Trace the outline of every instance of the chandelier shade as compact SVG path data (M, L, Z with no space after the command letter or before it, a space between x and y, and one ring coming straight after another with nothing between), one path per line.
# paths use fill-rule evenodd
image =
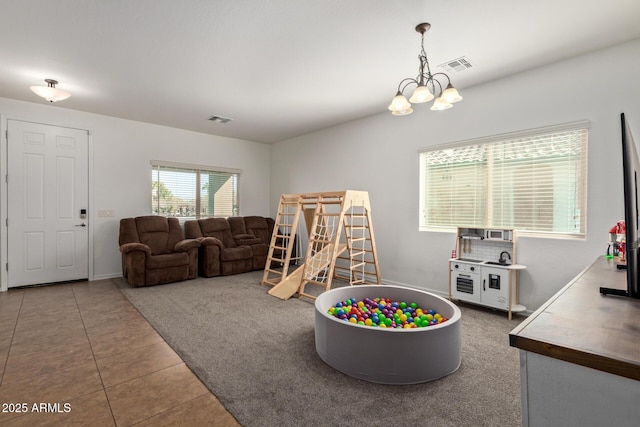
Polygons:
M434 103L430 109L436 111L444 110L447 109L452 108L453 105L449 102L442 96L441 96L434 101Z
M407 100L405 96L400 92L398 92L396 96L392 99L391 103L388 108L393 112L397 111L401 111L409 109L411 105Z
M418 85L414 91L410 99L410 103L424 103L433 100L434 96L429 89L425 86Z
M430 101L436 98L430 110L443 110L451 108L453 103L459 102L462 98L455 87L452 84L448 75L442 72L436 73L431 72L426 53L424 49L424 34L432 26L428 23L421 23L416 26L415 30L421 34L421 50L418 57L420 62L418 74L415 78L406 78L401 81L398 86L397 92L388 108L394 115L407 115L413 113L412 104L425 103ZM403 93L407 88L414 85L416 86L408 101ZM445 81L446 85L442 84L439 79Z
M450 103L454 103L459 101L463 99L462 98L457 91L450 82L447 87L444 91L442 95L442 97L444 97L446 101Z
M52 79L44 79L48 86L31 86L30 88L34 93L52 103L64 100L70 97L71 95L70 93L56 88L55 85L59 83Z

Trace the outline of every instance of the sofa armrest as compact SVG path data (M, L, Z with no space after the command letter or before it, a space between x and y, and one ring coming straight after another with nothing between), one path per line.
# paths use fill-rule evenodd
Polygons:
M198 238L199 243L200 242L201 246L217 246L221 249L224 249L225 247L222 241L214 237L201 237L203 238Z
M186 239L177 243L174 248L174 251L181 252L186 252L193 248L197 248L201 246L201 242L197 239Z
M127 243L120 246L120 250L122 254L128 254L136 251L140 251L145 252L146 255L150 255L151 251L150 247L144 244L140 243Z
M239 235L234 235L233 237L238 246L247 245L252 245L259 244L263 243L261 239L258 238L251 234L237 234Z

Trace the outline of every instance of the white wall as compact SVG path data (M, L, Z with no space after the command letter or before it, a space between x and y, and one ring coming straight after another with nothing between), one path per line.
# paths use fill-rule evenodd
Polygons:
M269 215L269 145L204 134L99 115L80 112L48 104L29 103L0 98L0 113L4 130L7 118L87 129L92 132L92 184L90 188L93 209L90 218L93 235L93 271L95 279L121 275L121 262L118 246L118 227L120 218L151 214L151 177L150 160L161 160L241 169L240 186L240 215ZM115 211L114 218L100 218L95 214L102 209L110 209ZM1 152L0 157L1 162L6 162L6 152Z
M520 276L520 302L533 311L597 257L605 252L609 228L623 217L623 203L619 114L625 112L638 142L640 135L640 40L628 43L461 91L464 100L449 110L438 112L428 110L428 106L414 106L414 113L406 117L394 117L388 112L275 144L271 151L271 213L275 215L279 194L353 189L369 191L372 205L372 215L383 281L418 287L443 294L448 290L448 259L455 244L454 233L418 232L419 149L445 143L587 119L592 123L589 134L587 235L585 240L576 241L543 238L521 237L518 241L518 263L529 266Z
M587 239L580 241L520 237L518 244L518 262L529 266L521 275L520 302L534 310L606 249L607 231L623 214L622 203L619 113L625 111L638 141L640 136L640 40L461 91L465 99L452 109L442 112L429 111L427 106L416 106L414 115L394 118L388 112L278 143L272 146L75 111L52 105L22 102L0 98L0 111L3 129L8 118L89 129L92 133L92 223L95 279L120 275L120 258L117 245L118 221L123 217L148 214L150 210L150 185L149 160L156 159L242 169L241 186L241 215L275 215L279 194L350 189L369 191L373 207L373 221L384 280L446 293L448 281L447 260L455 243L453 233L418 232L418 149L444 143L586 119L590 120ZM115 218L97 218L98 209L115 210Z

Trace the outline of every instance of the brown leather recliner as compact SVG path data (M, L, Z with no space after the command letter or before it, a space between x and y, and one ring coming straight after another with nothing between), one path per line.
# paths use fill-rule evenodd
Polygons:
M207 277L236 274L251 271L253 254L250 246L237 244L231 233L229 222L223 218L207 218L185 222L185 233L188 238L196 239L201 243L199 255L199 262L200 274Z
M181 226L177 218L169 218L158 216L143 216L134 218L125 218L120 220L119 242L122 261L123 275L132 287L147 286L192 279L198 276L198 249L201 243L194 239L185 239Z

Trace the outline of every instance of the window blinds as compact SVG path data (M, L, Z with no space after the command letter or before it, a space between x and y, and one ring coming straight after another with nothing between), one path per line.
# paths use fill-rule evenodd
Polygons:
M586 220L586 177L588 126L586 122L575 124L484 139L479 142L465 143L420 153L421 167L421 229L462 226L515 228L523 231L577 235L584 235Z
M230 169L218 169L210 167L194 165L182 165L168 162L152 161L152 212L157 215L170 216L187 219L194 218L219 217L226 217L238 215L239 211L238 202L238 187L239 171Z

